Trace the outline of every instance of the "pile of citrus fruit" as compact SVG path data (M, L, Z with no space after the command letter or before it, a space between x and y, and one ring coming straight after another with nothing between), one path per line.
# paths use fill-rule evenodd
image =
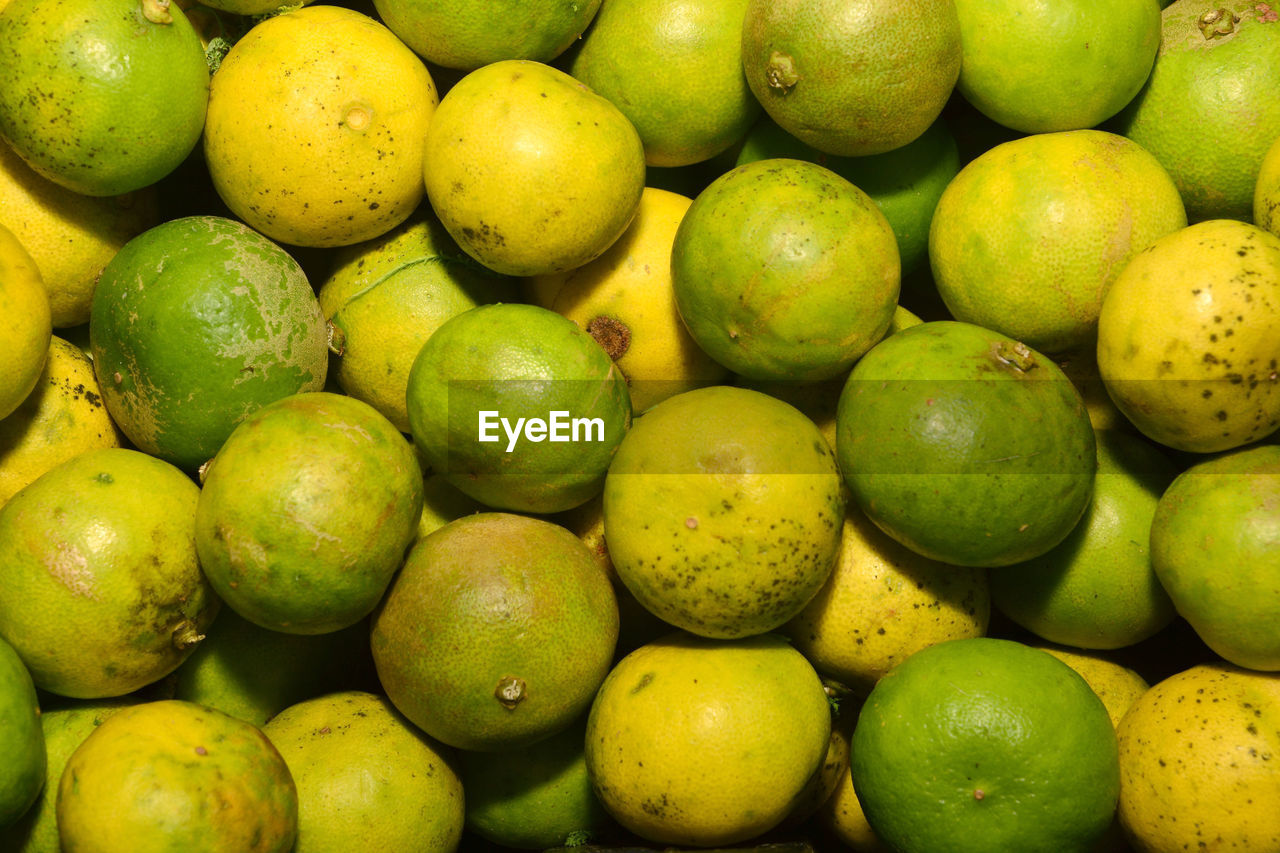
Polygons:
M300 0L0 0L0 853L289 853L714 850L958 853L1280 852L1280 3L1255 0L497 0Z

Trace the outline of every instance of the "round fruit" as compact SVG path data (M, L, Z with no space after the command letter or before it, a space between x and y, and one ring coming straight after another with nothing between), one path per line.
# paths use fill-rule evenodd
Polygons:
M742 31L742 59L748 85L769 115L786 130L819 151L844 156L876 155L902 146L919 137L940 114L961 72L961 33L954 0L928 0L904 6L889 0L749 0Z
M1095 130L1077 130L1057 133L1039 133L999 145L970 162L945 189L935 211L929 235L929 255L937 289L953 317L1006 334L1039 351L1053 354L1094 348L1098 315L1105 293L1130 258L1158 238L1184 228L1188 222L1177 189L1158 161L1136 144L1118 135Z
M603 497L605 536L618 577L645 607L670 624L703 636L733 638L774 630L796 614L819 590L836 564L844 510L838 473L832 452L815 425L795 408L763 393L729 386L714 386L673 396L642 415L622 442L607 475Z
M288 633L319 634L346 628L369 614L380 600L415 536L422 509L423 476L412 446L394 426L369 405L350 397L324 391L289 396L263 407L240 424L205 469L195 521L196 543L203 571L220 598L242 616L263 627Z
M581 37L597 13L602 0L583 0L567 3L562 0L488 0L484 3L462 6L437 0L373 0L379 15L398 37L429 62L448 68L470 70L502 60L519 59L550 62Z
M1247 671L1222 663L1192 666L1152 686L1127 713L1119 728L1121 791L1117 817L1136 850L1161 853L1193 849L1273 850L1280 835L1280 812L1274 806L1280 796L1280 780L1274 764L1280 752L1280 676Z
M891 226L868 195L832 171L811 162L771 158L739 166L718 178L697 197L679 225L672 250L671 272L677 308L694 341L716 361L748 378L818 380L839 376L886 333L899 295L900 267L896 241Z
M413 438L430 467L466 494L494 508L538 513L559 512L580 504L599 492L615 449L630 425L630 406L625 379L602 348L573 322L547 309L520 304L478 306L449 319L434 332L417 355L408 379L407 403Z
M587 723L586 759L593 785L604 806L624 827L648 840L679 845L728 846L770 830L784 818L827 753L832 718L822 683L805 658L775 634L730 640L705 639L678 632L633 651L615 666L595 697Z
M1115 115L1139 92L1150 72L1162 37L1159 7L1151 0L1076 0L1031 6L1012 1L956 0L964 61L956 89L981 112L1003 125L1029 134L1090 128Z
M153 187L110 197L89 197L67 189L33 172L8 145L0 144L0 224L10 229L28 251L39 270L49 296L52 326L60 329L88 322L93 291L102 268L127 241L158 222L157 195Z
M450 853L458 848L464 825L463 784L452 766L452 751L433 742L405 720L385 697L358 691L331 694L301 702L283 710L262 728L286 762L297 790L298 808L297 843L292 853L343 853L356 850L431 851Z
M21 405L37 385L48 354L52 329L48 296L35 263L22 245L7 228L0 224L0 338L6 368L0 378L0 419L5 418Z
M691 199L673 192L645 187L636 217L622 236L599 258L573 270L529 279L529 288L536 303L570 318L598 342L626 379L634 413L640 414L670 396L727 379L728 370L705 353L690 336L679 315L671 279L671 254L678 226L691 205Z
M1167 169L1178 188L1192 222L1216 218L1249 220L1255 184L1267 149L1280 134L1280 101L1265 94L1280 89L1280 18L1272 4L1246 0L1207 3L1202 0L1179 0L1163 10L1160 31L1160 49L1146 85L1114 122L1114 128L1150 151ZM1109 10L1098 19L1117 35L1122 34ZM1072 97L1079 97L1079 86L1072 76ZM1037 58L1037 68L1043 65L1043 56Z
M199 5L241 16L258 16L267 15L278 10L284 5L277 0L200 0ZM306 5L314 0L299 0L298 5ZM296 4L286 4L291 7Z
M634 125L644 145L646 161L651 166L677 167L707 160L739 141L760 113L760 106L742 73L742 25L748 0L612 0L604 4L569 66L570 74L616 105Z
M7 82L0 92L0 134L37 173L75 192L92 196L117 195L149 186L173 171L194 148L204 127L210 79L201 42L182 11L165 0L13 0L0 15L0 78Z
M28 811L41 793L45 780L47 753L40 722L41 714L34 685L27 669L11 645L0 637L0 753L6 757L0 768L0 831L10 826Z
M17 649L40 689L77 699L123 695L164 677L188 657L217 613L218 601L200 570L195 547L194 521L199 489L178 468L134 450L113 448L86 452L50 470L0 508L0 633Z
M239 422L265 404L301 391L321 390L325 379L328 355L324 319L315 296L299 264L275 244L238 222L215 216L194 216L168 221L133 239L107 264L94 294L89 340L105 403L115 422L139 449L192 471L212 457Z
M195 853L216 853L233 850L249 853L285 853L291 849L296 836L298 805L295 787L284 760L263 733L251 724L191 703L171 700L144 703L121 709L101 723L69 757L57 791L57 821L63 850L73 853L160 853L178 849Z
M1178 472L1173 463L1147 440L1127 433L1111 431L1096 433L1098 464L1090 505L1079 523L1059 545L1042 555L1025 562L989 572L992 601L1004 615L1046 640L1085 649L1113 649L1128 646L1153 636L1171 622L1175 615L1173 604L1153 569L1147 541L1158 500Z
M915 653L879 681L861 710L851 744L851 771L855 790L875 833L900 853L931 853L935 851L1089 851L1111 822L1119 793L1116 736L1105 706L1080 675L1051 655L1009 640L976 638L940 643Z
M319 303L329 323L332 377L344 392L373 406L403 432L410 432L406 401L408 374L423 343L447 319L479 304L516 301L512 283L477 264L460 250L426 205L406 222L379 238L334 252L332 272L318 291Z
M527 745L564 730L586 709L610 666L618 633L618 609L610 583L580 539L560 526L529 517L500 513L479 513L451 522L415 544L373 620L371 645L378 676L389 698L404 715L434 738L457 748L492 751Z
M1259 227L1280 237L1280 134L1276 139L1262 161L1256 183L1253 206L1253 221Z
M946 565L920 556L885 535L860 511L854 509L846 513L838 561L829 579L811 601L781 629L820 673L864 695L892 667L920 649L944 640L983 636L987 630L991 604L986 570Z
M493 270L510 275L535 275L574 269L598 256L621 235L637 211L645 180L644 150L634 126L614 105L562 71L537 62L508 59L471 72L446 93L427 133L424 167L428 200L462 250Z
M1280 445L1257 445L1195 464L1181 473L1161 496L1150 527L1151 564L1177 609L1214 653L1239 666L1271 671L1280 670L1280 639L1275 630L1280 608L1275 591L1280 582L1280 517L1275 510L1280 499Z
M1236 220L1213 220L1192 225L1157 240L1123 269L1104 299L1099 317L1097 363L1107 390L1119 410L1147 437L1175 449L1204 453L1232 449L1260 439L1280 428L1280 384L1277 373L1280 349L1280 237Z
M1150 686L1140 674L1099 654L1049 645L1045 646L1033 646L1052 655L1074 669L1089 685L1102 701L1114 726L1118 727L1124 716L1137 700L1148 690Z
M217 194L238 217L270 238L295 245L325 247L347 245L379 236L405 220L424 198L421 170L425 136L439 99L433 81L424 64L380 22L352 10L326 4L287 11L256 24L225 56L211 85L203 151Z
M878 527L915 552L942 562L968 566L1003 566L1041 555L1064 539L1087 509L1097 465L1093 430L1078 392L1050 359L1000 333L957 321L933 321L912 326L883 340L855 365L840 396L837 413L837 450L841 470L856 502Z
M105 409L91 360L77 347L55 336L51 338L47 357L35 389L13 413L0 421L0 506L42 474L59 464L89 450L121 446L121 437Z

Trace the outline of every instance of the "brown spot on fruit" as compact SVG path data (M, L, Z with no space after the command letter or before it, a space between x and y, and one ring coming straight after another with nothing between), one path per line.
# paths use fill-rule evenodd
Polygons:
M598 316L591 319L586 326L586 331L604 350L615 361L623 356L629 349L631 334L629 327L618 319L605 316Z

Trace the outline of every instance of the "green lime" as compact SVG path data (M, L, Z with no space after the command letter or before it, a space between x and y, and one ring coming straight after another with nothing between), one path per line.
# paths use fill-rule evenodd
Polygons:
M6 757L0 767L0 830L4 830L27 812L42 792L47 764L47 753L40 721L41 713L34 685L26 667L12 646L0 637L0 753Z

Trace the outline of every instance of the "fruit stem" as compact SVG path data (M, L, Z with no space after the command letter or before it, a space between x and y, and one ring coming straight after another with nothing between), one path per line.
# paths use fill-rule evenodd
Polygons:
M1197 24L1205 39L1209 40L1231 34L1234 30L1236 24L1240 22L1240 18L1227 9L1217 9L1206 12L1198 19Z
M1003 341L997 348L995 354L1000 361L1020 371L1025 372L1037 366L1033 352L1028 346L1021 342L1008 343Z
M507 709L514 709L526 696L526 683L518 677L506 676L499 681L494 694L500 703Z
M171 24L174 20L170 11L171 0L141 0L141 9L144 17L149 21L156 24L165 25Z
M768 85L772 88L782 90L782 94L788 94L791 89L800 80L800 76L796 70L793 58L789 55L775 50L771 53L769 61L766 67L766 78Z
M172 631L172 641L175 648L179 651L184 651L194 646L205 639L205 635L199 633L194 623L187 619L182 619Z

